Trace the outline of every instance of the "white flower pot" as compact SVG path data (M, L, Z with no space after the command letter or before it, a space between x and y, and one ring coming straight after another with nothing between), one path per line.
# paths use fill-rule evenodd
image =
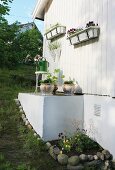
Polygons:
M41 95L52 95L52 93L54 89L54 85L49 83L43 83L40 85L40 89Z
M64 94L65 95L73 95L74 94L75 86L74 84L64 84L62 88L63 88Z

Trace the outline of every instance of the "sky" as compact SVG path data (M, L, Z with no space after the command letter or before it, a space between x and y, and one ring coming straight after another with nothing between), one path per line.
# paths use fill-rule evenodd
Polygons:
M22 23L23 24L30 22L33 22L32 15L32 13L38 0L13 0L13 2L11 3L9 3L10 8L10 12L8 13L11 15L7 15L6 18L8 20L9 24L11 24L15 22L16 21L18 21ZM43 34L43 21L42 21L35 19L34 21L40 32Z

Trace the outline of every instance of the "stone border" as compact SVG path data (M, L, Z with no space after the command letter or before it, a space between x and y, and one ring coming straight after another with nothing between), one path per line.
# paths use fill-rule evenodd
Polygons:
M46 148L50 155L54 160L58 161L59 164L67 166L67 169L70 170L84 170L84 168L102 168L104 170L114 170L115 168L115 160L113 160L113 156L111 155L109 151L104 149L102 152L97 152L97 154L95 155L88 155L82 154L79 156L75 155L70 157L68 157L68 155L62 153L62 151L55 145L51 145L51 143L50 142L46 142ZM37 140L42 140L41 138L36 132L33 128L32 126L26 117L25 113L24 112L23 107L21 105L19 100L18 99L14 99L14 100L19 108L19 112L22 114L21 117L24 123L28 128L34 132L34 134L33 135L37 137Z
M14 99L14 101L15 101L17 106L18 106L20 114L21 112L21 117L26 127L27 125L28 129L32 130L33 131L33 135L37 137L37 140L43 140L41 138L36 132L28 120L25 114L22 106L21 105L20 101L18 99Z

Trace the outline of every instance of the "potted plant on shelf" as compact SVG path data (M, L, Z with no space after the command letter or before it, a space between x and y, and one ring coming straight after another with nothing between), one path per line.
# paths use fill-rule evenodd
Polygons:
M53 75L50 73L48 73L46 79L45 80L41 80L40 83L41 84L40 87L40 91L42 95L52 95L52 93L55 94L57 89L58 89L57 82L58 78L58 74L60 71L60 69L55 69L53 73Z
M63 87L62 87L65 95L73 95L74 94L75 86L74 81L70 80L68 81L64 81Z

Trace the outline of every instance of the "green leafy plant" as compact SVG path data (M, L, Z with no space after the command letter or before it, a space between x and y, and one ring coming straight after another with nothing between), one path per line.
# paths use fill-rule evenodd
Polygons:
M61 47L61 46L60 42L56 41L52 42L51 41L48 45L49 50L52 51Z
M58 79L58 74L60 71L60 69L55 69L53 73L52 74L50 73L47 74L47 78L45 80L41 80L40 83L51 83L56 84ZM65 75L62 75L62 79L64 76Z
M86 132L83 128L82 130L78 129L78 130L74 136L72 138L72 142L73 140L72 144L73 142L76 151L80 153L80 152L84 152L94 149L92 150L99 148L100 148L99 144L90 138L88 137L90 136L87 136Z
M59 146L60 146L63 153L63 151L66 152L70 152L72 148L72 143L71 138L67 138L63 133L59 133L58 138L59 136Z

